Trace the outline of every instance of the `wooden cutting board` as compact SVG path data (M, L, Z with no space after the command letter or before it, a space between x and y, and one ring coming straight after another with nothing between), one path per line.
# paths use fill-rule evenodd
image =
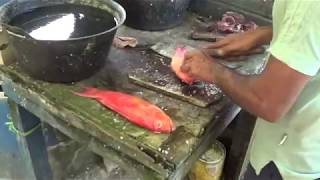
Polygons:
M139 62L139 66L135 67L133 71L129 73L129 80L134 83L139 85L178 99L182 100L201 107L206 107L220 99L222 95L221 91L213 84L206 83L202 82L197 82L192 85L188 85L181 82L172 71L169 65L171 61L169 58L159 55L152 51L151 50L148 54L147 58L142 58Z

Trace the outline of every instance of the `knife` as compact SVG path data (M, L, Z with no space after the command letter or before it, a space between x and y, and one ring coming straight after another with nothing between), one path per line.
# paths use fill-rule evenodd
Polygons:
M223 36L216 35L210 32L199 32L193 31L195 32L192 32L190 37L192 38L190 39L196 40L200 40L210 42L216 42L224 38L223 37Z
M205 52L211 56L216 57L224 57L225 54L224 53L221 49L203 49ZM264 53L266 49L263 47L260 47L253 49L247 52L247 54L243 56L255 55L256 54L262 54Z

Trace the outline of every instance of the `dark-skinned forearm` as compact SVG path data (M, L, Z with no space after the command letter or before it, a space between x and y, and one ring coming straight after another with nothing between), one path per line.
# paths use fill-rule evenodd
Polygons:
M273 34L272 26L261 26L263 27L259 27L255 30L254 31L255 36L257 36L257 39L256 46L260 46L262 45L269 44L271 42Z
M272 108L271 102L268 102L268 98L271 94L265 94L264 91L267 87L264 87L264 85L258 81L259 75L253 76L247 76L241 75L233 71L228 69L221 65L215 62L214 69L214 74L215 78L214 83L221 88L224 93L229 97L237 104L249 112L259 117L261 117L271 122L275 122L279 117L281 113L277 112L276 107Z

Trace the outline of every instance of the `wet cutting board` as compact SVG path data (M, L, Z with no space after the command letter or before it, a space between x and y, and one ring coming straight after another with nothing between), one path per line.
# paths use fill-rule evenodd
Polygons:
M197 82L192 85L188 85L181 82L172 71L169 65L171 61L169 58L162 56L157 54L152 51L148 51L146 58L139 59L139 65L133 69L133 71L129 73L129 80L134 83L139 85L178 99L182 100L201 107L206 107L220 99L222 95L221 91L213 84L206 83L202 82Z

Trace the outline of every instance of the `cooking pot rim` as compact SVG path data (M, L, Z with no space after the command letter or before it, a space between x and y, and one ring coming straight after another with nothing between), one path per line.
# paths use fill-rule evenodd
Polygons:
M119 19L117 19L117 23L116 26L112 27L112 28L102 32L90 35L80 37L76 38L72 38L65 40L41 40L35 39L33 40L44 42L64 42L68 41L68 42L72 41L76 41L81 40L93 38L116 30L122 25L124 24L127 15L125 9L118 3L113 0L110 0L110 2L114 7L119 14L120 14ZM19 38L27 38L22 36L15 33L7 29L6 29L10 34ZM9 2L3 5L3 8L11 3L9 0ZM0 30L4 30L3 29L1 26L2 22L0 22ZM93 7L92 5L91 7ZM95 6L94 8L96 8ZM0 9L2 9L1 7ZM118 21L119 20L121 21Z

